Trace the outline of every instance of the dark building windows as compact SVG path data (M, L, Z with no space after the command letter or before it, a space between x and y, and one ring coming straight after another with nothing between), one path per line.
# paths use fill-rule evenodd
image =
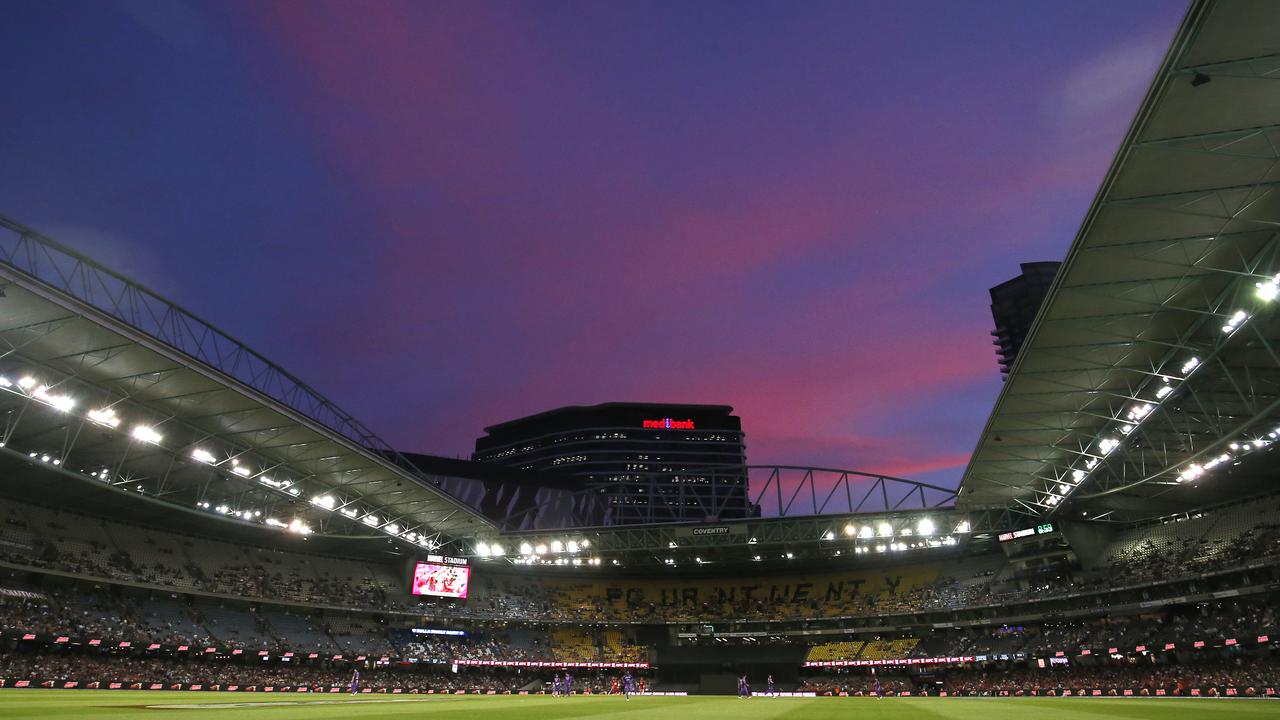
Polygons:
M743 436L740 420L728 406L609 403L593 406L570 406L487 427L485 436L477 439L474 460L573 478L582 488L597 491L607 502L609 524L727 520L757 515L749 500Z

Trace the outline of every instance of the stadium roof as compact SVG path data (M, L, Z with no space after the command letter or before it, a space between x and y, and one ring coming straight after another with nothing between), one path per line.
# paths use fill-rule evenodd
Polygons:
M958 501L959 508L1012 507L1032 515L1052 515L1070 507L1073 517L1133 519L1206 504L1226 493L1249 492L1269 461L1258 458L1270 450L1280 410L1280 324L1276 317L1280 215L1280 4L1258 0L1193 2L1105 178L1005 384L965 472Z
M492 526L482 515L437 487L441 481L417 468L369 430L311 388L227 334L128 279L15 222L0 217L0 412L5 418L0 456L38 465L66 482L59 490L70 498L87 483L139 495L184 511L220 516L230 522L307 534L375 538L430 548Z

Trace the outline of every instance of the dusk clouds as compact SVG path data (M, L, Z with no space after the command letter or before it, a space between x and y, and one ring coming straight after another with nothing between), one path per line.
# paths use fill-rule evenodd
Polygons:
M0 9L0 72L23 104L18 118L0 138L0 212L44 229L169 295L291 369L393 442L409 450L465 455L483 425L560 405L618 400L731 403L743 418L750 461L847 467L955 484L998 390L986 289L1016 273L1019 261L1062 258L1183 9L1178 3L603 3L381 2L190 3L179 6L16 3Z

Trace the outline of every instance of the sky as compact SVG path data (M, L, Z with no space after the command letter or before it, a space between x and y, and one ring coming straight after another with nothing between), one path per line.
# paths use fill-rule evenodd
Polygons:
M0 213L44 232L156 290L281 364L403 450L466 457L485 425L564 405L622 401L730 404L743 420L749 462L851 468L955 486L1000 389L987 289L1018 273L1018 262L1063 258L1186 8L1183 1L834 2L334 1L8 0L0 7Z

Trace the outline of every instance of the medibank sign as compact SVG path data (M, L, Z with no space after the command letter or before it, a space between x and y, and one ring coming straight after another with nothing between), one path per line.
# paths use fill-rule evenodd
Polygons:
M673 420L671 417L659 420L642 420L642 428L647 429L675 429L690 430L695 429L694 421L690 419L680 420Z

